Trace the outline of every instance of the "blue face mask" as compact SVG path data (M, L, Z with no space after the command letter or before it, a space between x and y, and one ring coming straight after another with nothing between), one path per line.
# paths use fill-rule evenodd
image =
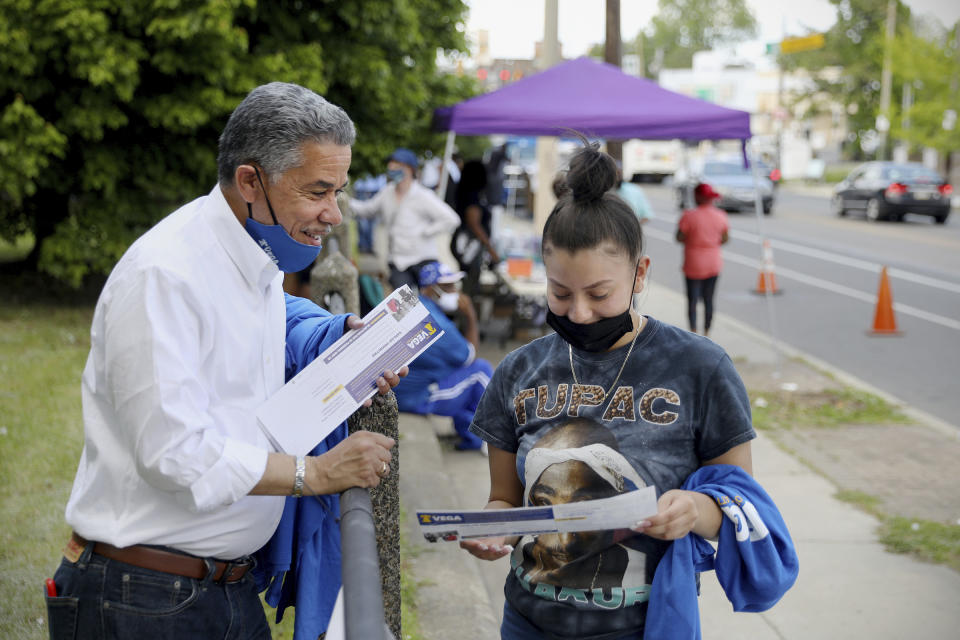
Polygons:
M245 226L247 232L265 252L281 271L290 273L301 271L310 265L316 258L320 251L321 247L298 242L280 225L274 212L258 170L254 168L261 185L274 225L267 225L257 222L252 216L252 205L247 202L248 216Z
M405 176L404 170L400 169L391 169L387 171L387 177L390 182L398 182L402 181Z

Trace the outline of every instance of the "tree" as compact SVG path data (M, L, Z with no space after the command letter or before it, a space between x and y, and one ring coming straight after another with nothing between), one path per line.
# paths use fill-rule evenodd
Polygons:
M466 98L475 91L470 79L439 75L436 70L437 49L449 52L466 49L462 28L466 8L462 0L344 0L337 2L229 0L0 0L0 237L10 240L27 231L37 239L33 252L19 268L36 268L77 285L87 273L106 273L134 238L179 204L209 190L216 179L216 141L228 115L250 89L265 82L282 79L310 87L346 109L358 127L352 172L380 171L391 148L400 145L439 150L440 138L429 130L432 107Z
M949 32L935 27L928 29L904 29L899 32L894 43L894 84L902 89L909 84L912 96L911 104L896 103L892 111L892 137L906 142L913 147L927 147L935 149L944 157L960 148L960 126L955 124L947 130L943 126L948 110L960 110L958 91L960 76L960 59L957 47L960 21Z
M856 158L863 157L862 140L874 130L876 118L880 110L881 80L886 29L885 23L887 0L829 0L837 9L837 21L824 35L824 47L817 50L778 56L778 62L786 72L804 68L811 73L815 90L803 98L811 100L811 113L829 108L830 102L845 105L851 138L847 148L848 154ZM898 31L908 30L910 23L910 9L898 0L896 11ZM892 104L899 104L902 88L895 83L892 89ZM842 66L841 75L830 71ZM895 57L894 70L900 64Z
M658 10L647 29L640 32L631 46L633 50L642 52L646 76L655 77L662 68L689 68L692 64L693 54L698 51L714 49L719 46L745 40L756 35L757 27L756 20L744 0L659 0Z

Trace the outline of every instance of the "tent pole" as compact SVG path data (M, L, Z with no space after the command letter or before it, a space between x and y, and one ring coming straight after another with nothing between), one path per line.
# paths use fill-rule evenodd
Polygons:
M755 199L755 210L757 226L757 233L760 239L761 250L763 251L767 243L767 239L764 232L763 217L763 203L760 188L760 177L754 141L750 141L749 148L745 139L743 143L744 149L748 154L753 183ZM768 325L775 357L775 365L774 378L780 378L782 374L781 362L782 356L779 343L772 287L767 285L765 292L768 320ZM760 269L764 268L762 260Z
M445 147L444 154L442 163L440 180L437 188L437 192L441 200L445 200L447 183L449 178L448 169L448 163L451 161L454 147L456 133L452 129L448 131Z

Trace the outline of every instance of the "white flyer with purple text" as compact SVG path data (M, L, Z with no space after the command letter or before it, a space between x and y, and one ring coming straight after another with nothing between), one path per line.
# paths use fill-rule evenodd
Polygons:
M640 521L657 513L657 500L655 486L647 486L612 497L542 506L502 509L478 510L417 510L417 516L422 535L430 542L485 537L623 529L632 528Z
M364 317L362 328L348 331L258 408L256 414L260 426L278 452L299 455L306 455L332 431L378 391L374 381L386 370L397 371L411 362L443 335L430 313L409 286L404 286L391 293Z

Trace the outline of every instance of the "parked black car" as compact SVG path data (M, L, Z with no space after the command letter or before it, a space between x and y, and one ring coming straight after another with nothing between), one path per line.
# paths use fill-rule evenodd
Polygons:
M692 181L688 180L681 174L677 182L677 203L679 208L684 208L684 195L687 188L691 189L699 182L708 183L721 197L713 203L719 208L729 211L736 211L755 208L757 188L759 190L763 213L769 215L772 210L774 199L774 184L768 177L770 169L760 164L760 178L755 186L751 168L744 167L742 159L721 160L709 159L704 162L702 168L692 171Z
M887 220L901 221L906 212L933 216L937 224L944 224L950 213L952 188L940 174L917 163L869 162L854 169L835 189L831 202L832 211L841 217L852 211L862 211L867 219L874 221Z

